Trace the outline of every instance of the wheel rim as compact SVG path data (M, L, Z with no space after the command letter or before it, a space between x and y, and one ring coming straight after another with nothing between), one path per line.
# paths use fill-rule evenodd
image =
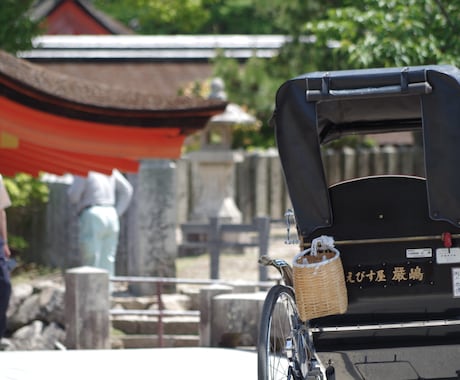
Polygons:
M296 311L294 301L291 296L286 293L281 293L278 298L277 302L269 323L268 336L270 340L270 344L267 348L267 371L269 380L283 380L291 378L291 374L296 372L296 368L292 368L292 359L295 355L296 345L292 334L294 325L296 322Z

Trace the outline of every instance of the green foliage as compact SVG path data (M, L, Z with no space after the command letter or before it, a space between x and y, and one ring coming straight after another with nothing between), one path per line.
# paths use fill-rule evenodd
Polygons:
M27 12L30 8L34 0L2 0L0 8L0 49L4 50L11 53L15 53L21 50L26 50L32 47L31 39L40 33L40 28L38 22L31 20Z
M264 11L265 7L258 4L258 0L202 0L202 6L209 10L210 18L197 33L226 34L269 34L280 33L282 30L273 21L272 16Z
M9 243L9 247L16 252L21 252L28 248L30 246L29 245L24 237L19 236L9 233L8 239Z
M254 5L260 14L269 18L274 28L278 30L283 34L289 35L297 39L304 31L304 25L306 21L315 19L319 17L328 9L339 5L344 1L338 0L254 0Z
M139 14L142 14L141 3L137 0L94 0L93 2L94 6L115 19L128 26L135 30L139 28Z
M167 1L161 0L94 0L96 6L132 28L139 34L193 34L200 30L204 24L208 22L210 18L210 12L202 6L201 0L171 0Z
M200 28L209 18L209 12L201 6L200 0L171 0L167 1L161 0L137 0L139 9L143 10L138 16L139 27L138 31L143 34L177 34L182 33L189 34Z
M316 37L314 62L322 70L348 68L385 67L446 63L459 64L460 42L457 37L460 26L460 0L363 0L357 8L355 1L344 1L346 6L329 10L323 19L307 23L305 32ZM336 42L334 49L328 47L332 41Z
M42 183L37 179L25 173L21 173L13 177L4 177L5 186L12 202L12 206L7 209L9 237L8 238L10 247L17 252L21 252L28 248L29 245L25 237L34 217L34 213L40 212L41 208L48 202L49 190L46 184Z
M265 7L258 4L258 0L173 0L167 1L161 0L94 0L95 6L132 28L139 34L261 34L278 33L285 29L273 24L273 19L271 14L264 12Z
M229 100L240 105L247 107L249 113L253 114L262 124L256 128L240 127L234 128L233 141L233 148L269 147L274 145L274 140L273 131L268 124L269 119L273 110L273 96L279 83L275 81L267 74L271 72L268 60L254 57L248 60L244 66L240 66L236 60L226 58L220 55L215 60L215 70L214 75L224 79L226 92Z
M332 141L324 145L323 148L326 149L330 148L336 150L340 149L344 147L359 148L370 148L376 145L375 141L368 137L363 135L349 135L351 136L346 136Z
M20 173L13 177L5 177L4 180L5 186L12 202L12 207L24 207L31 206L48 202L48 196L49 194L48 187L38 179L24 173Z

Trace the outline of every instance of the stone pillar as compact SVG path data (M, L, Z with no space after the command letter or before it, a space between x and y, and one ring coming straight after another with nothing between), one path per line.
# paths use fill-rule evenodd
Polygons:
M142 160L140 167L133 199L135 210L131 219L130 238L132 244L130 248L129 265L129 274L133 276L176 277L175 260L177 255L176 232L176 164L170 160ZM131 285L130 290L137 295L149 295L157 293L155 284L141 283Z
M268 155L261 152L255 157L254 166L254 174L253 172L254 180L253 184L254 188L254 217L269 215L269 201L268 196L269 192L267 189L269 182L268 159Z
M109 298L109 275L106 270L90 267L80 267L67 270L65 276L65 284L66 288L65 299L66 335L66 346L70 349L110 349L110 320L109 311L110 307Z

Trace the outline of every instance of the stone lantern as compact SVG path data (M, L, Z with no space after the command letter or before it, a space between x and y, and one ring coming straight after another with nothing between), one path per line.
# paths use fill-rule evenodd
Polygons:
M190 216L190 222L207 222L210 217L217 217L222 219L226 222L237 223L242 223L242 215L234 200L234 191L235 163L243 161L243 153L231 151L232 141L232 131L235 126L242 125L254 125L257 121L254 117L245 112L242 108L235 104L229 103L224 112L211 118L201 134L201 150L190 153L193 206ZM210 98L226 99L223 82L219 77L212 81Z

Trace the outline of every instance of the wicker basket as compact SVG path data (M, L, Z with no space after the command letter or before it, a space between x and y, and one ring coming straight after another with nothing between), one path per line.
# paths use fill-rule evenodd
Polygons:
M348 300L343 269L339 251L331 246L326 249L317 251L312 254L312 248L308 249L296 255L293 264L293 276L296 301L300 316L303 321L334 314L342 314L346 312L348 305Z

